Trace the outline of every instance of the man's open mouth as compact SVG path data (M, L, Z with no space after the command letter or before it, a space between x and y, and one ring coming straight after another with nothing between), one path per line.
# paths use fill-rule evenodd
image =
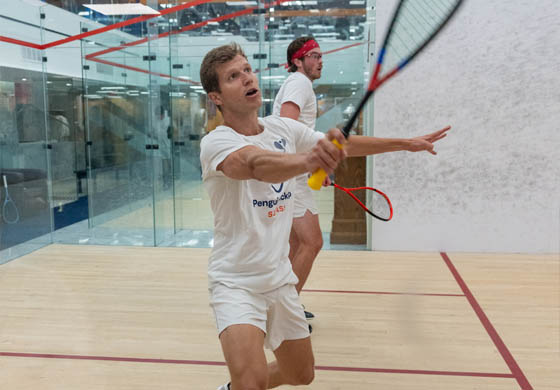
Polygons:
M250 89L246 94L246 96L254 96L258 91L258 89Z

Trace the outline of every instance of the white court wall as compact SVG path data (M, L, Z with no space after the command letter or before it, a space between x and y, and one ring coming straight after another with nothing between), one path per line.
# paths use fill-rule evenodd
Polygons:
M438 154L398 152L374 157L373 185L389 194L395 209L394 220L388 223L373 222L371 247L375 250L451 251L553 253L559 252L560 226L560 2L556 0L466 0L460 12L442 34L407 68L379 90L375 98L374 135L382 137L409 137L440 128L448 124L454 126L449 136L437 145ZM395 0L377 0L377 36L382 37Z

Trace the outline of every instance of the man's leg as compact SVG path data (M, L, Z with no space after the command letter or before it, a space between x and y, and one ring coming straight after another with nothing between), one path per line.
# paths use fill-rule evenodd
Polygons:
M300 293L310 273L314 261L321 249L323 245L322 235L319 222L319 218L317 214L312 214L308 209L305 214L301 217L293 219L291 238L290 245L292 245L292 237L295 242L295 252L290 259L294 273L298 276L299 281L296 287L297 292Z
M266 358L263 347L265 334L262 330L255 326L246 324L228 326L220 335L219 337L226 362L230 373L231 381L231 390L263 390L267 388L268 378L268 372Z
M314 358L311 346L310 337L302 339L284 341L274 352L277 360L268 365L268 388L271 389L284 384L295 385L308 385L314 380Z

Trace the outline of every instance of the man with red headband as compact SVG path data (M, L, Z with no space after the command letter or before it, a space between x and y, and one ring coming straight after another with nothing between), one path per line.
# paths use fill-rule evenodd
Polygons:
M316 98L312 85L313 81L320 78L323 65L321 49L313 37L299 37L291 42L287 50L288 71L292 73L285 81L281 87L275 99L273 107L273 114L297 120L310 128L314 129L317 115L317 107ZM322 234L319 223L318 212L311 190L307 184L307 175L301 175L296 180L297 195L295 199L294 217L290 237L290 249L289 256L293 269L299 280L296 289L299 294L312 268L314 260L323 246ZM315 316L310 312L304 311L308 320ZM308 330L312 330L311 325Z

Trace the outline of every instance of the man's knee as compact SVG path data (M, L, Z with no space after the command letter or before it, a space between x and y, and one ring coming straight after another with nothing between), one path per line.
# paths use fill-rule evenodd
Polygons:
M319 234L313 234L307 235L301 244L303 246L306 248L315 255L319 253L323 246L323 238L319 231Z
M291 378L292 380L292 384L295 385L309 385L314 379L314 369L313 365L308 365L310 366L303 367L295 372L293 378Z
M298 235L297 242L299 246L302 246L314 252L318 253L321 249L323 245L323 239L322 234L320 230L310 230L312 231L307 231L302 234Z

